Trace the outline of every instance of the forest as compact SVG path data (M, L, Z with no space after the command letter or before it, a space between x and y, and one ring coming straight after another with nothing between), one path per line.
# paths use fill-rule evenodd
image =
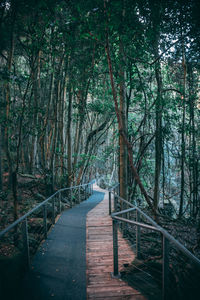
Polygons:
M101 188L106 189L120 183L119 196L142 209L168 231L200 260L200 110L200 2L196 0L62 0L0 0L0 231L60 189L78 186L95 180ZM176 252L175 269L177 273L172 281L181 282L180 275L186 265L190 269L186 260L178 262L180 252ZM0 249L0 262L5 263L4 257L10 257L18 241L15 235L13 248L9 248L6 241ZM152 234L142 246L151 256L152 241L156 239ZM42 228L40 215L35 226ZM197 273L190 276L190 285ZM180 283L178 290L184 292ZM34 219L29 218L29 226ZM11 267L11 274L15 272Z
M200 47L200 2L193 0L116 0L84 0L70 1L36 0L2 0L0 4L0 180L0 228L3 229L32 207L36 197L41 201L60 188L87 183L95 178L104 189L120 182L120 196L139 206L149 210L155 217L160 214L168 216L173 220L190 222L196 231L194 249L200 247L200 133L199 129L200 113L200 96L199 85L200 67L199 63Z

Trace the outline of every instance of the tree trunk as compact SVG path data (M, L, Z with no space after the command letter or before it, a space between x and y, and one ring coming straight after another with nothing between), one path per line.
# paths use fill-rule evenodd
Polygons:
M71 132L71 123L72 105L72 89L71 82L69 82L68 89L69 98L68 99L68 111L67 128L67 164L67 169L68 179L67 186L69 187L71 186L72 178L72 149Z
M66 75L65 78L63 80L63 89L61 98L60 109L60 123L59 121L60 127L59 131L60 139L60 173L62 179L64 176L64 166L65 168L64 159L64 124L64 115L65 111L66 93Z
M49 184L50 190L49 192L52 194L54 190L54 184L55 164L56 150L57 141L58 133L58 105L60 93L60 81L59 78L55 84L56 96L54 102L54 115L53 132L53 138L51 151L50 158L50 180ZM57 76L58 78L60 77L58 76Z
M90 150L90 152L89 149L89 145L93 140L94 137L101 131L105 128L109 121L109 119L107 118L104 123L103 123L97 128L92 131L88 136L86 141L85 146L84 154L86 155L88 154L88 150L89 152L88 158L87 159L85 164L85 161L84 161L81 166L79 172L77 179L77 183L75 184L79 185L81 181L81 179L83 175L85 167L85 165L88 165L93 149L96 143L94 142L91 147Z
M38 51L37 55L36 53L36 58L32 61L34 61L32 67L34 69L33 74L33 80L32 78L33 84L33 93L34 103L34 107L33 112L34 110L33 117L33 133L31 143L30 162L30 174L34 173L33 172L33 170L36 165L36 154L37 150L38 134L39 117L38 115L40 99L40 61L41 51Z
M119 138L119 174L120 192L120 196L125 199L127 199L127 161L128 157L127 152L127 148L122 135L120 135ZM127 125L128 121L126 100L125 93L125 74L124 67L125 63L122 54L123 52L121 42L120 45L120 54L121 58L120 67L120 74L119 72L120 80L120 102L119 111L123 125L124 131L127 136ZM120 208L123 209L123 207Z
M162 137L162 113L163 109L162 98L162 78L160 60L158 59L155 64L155 75L157 86L157 92L155 106L156 121L155 138L155 166L154 189L154 207L156 211L159 203L160 195L160 180L162 161L162 148L163 144ZM162 3L158 1L152 3L151 9L151 17L152 27L154 31L154 34L152 38L153 52L154 57L156 60L159 56L159 51L160 31L161 17Z
M190 178L190 213L191 217L195 217L196 214L198 209L198 183L197 179L198 165L198 161L196 153L197 153L196 139L195 124L195 93L195 91L193 69L191 65L188 65L188 75L189 89L189 93L190 123L190 147L189 145L190 153L190 160L189 164Z
M122 119L118 106L117 95L115 87L113 73L112 64L111 60L109 46L108 41L107 39L107 44L105 48L105 50L107 57L109 72L111 84L112 91L115 108L116 115L117 117L119 134L122 135L125 145L126 143L128 153L129 161L131 169L133 176L138 184L142 194L144 197L147 203L152 210L156 216L156 212L146 191L138 175L135 167L133 163L133 159L132 146L128 140L124 130Z
M10 150L9 138L10 140L9 133L9 129L10 109L11 98L10 91L10 82L7 82L5 85L5 89L6 107L6 120L4 130L4 146L5 152L7 159L9 172L8 187L9 189L12 185L12 179L13 165ZM10 47L8 55L7 66L8 74L12 73L11 72L13 58L14 50L14 23L13 23L10 40Z
M154 204L155 210L157 210L159 202L160 194L160 176L161 172L162 156L162 145L163 147L162 138L162 88L162 81L160 64L159 60L156 64L156 70L155 68L157 87L157 96L155 108L156 110L156 121L155 142L155 171L154 192ZM156 55L157 56L158 54L158 50Z
M78 107L79 115L79 119L77 124L75 141L74 148L74 155L75 153L73 164L73 169L75 169L78 159L79 151L80 149L81 139L83 131L83 127L85 119L85 113L87 97L88 90L89 86L87 85L85 96L83 90L79 90L77 97Z
M48 105L46 113L46 119L44 123L44 130L43 135L47 134L46 138L46 142L44 155L44 159L45 167L46 169L50 168L50 163L49 165L50 159L51 145L52 137L53 133L52 122L50 122L50 126L48 125L49 123L48 121L51 113L50 109L53 104L52 105L53 101L54 84L55 76L54 71L51 75L50 84L49 94L48 101ZM52 66L54 70L54 67L55 59L53 59ZM50 129L48 128L49 126L50 128ZM45 135L44 137L45 140Z
M186 115L185 98L186 80L186 66L185 57L184 44L183 47L183 57L182 64L184 73L183 88L182 103L183 109L182 116L182 120L181 139L181 192L180 197L179 214L179 218L182 216L183 212L184 199L185 191L185 119Z

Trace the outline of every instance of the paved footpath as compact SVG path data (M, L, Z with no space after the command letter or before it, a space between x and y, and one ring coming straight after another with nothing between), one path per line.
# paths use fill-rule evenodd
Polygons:
M21 290L23 295L19 295L21 300L47 300L51 299L60 300L86 300L86 217L88 212L104 199L104 192L94 191L93 195L87 200L71 209L64 211L61 216L49 234L47 240L42 245L35 257L30 271L25 278Z

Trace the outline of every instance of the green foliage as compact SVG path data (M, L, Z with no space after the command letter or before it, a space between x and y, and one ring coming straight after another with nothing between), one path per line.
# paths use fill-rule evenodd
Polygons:
M67 130L70 96L72 100L71 123L70 131L71 139L72 173L78 173L80 167L88 165L94 170L102 170L112 174L114 156L118 166L118 140L119 136L114 107L110 82L107 57L105 53L105 45L109 43L116 92L119 104L120 85L123 80L125 91L125 100L127 107L127 121L128 137L132 145L135 164L141 156L141 163L138 169L146 188L153 187L154 183L155 146L154 141L156 130L156 122L158 87L155 71L159 66L162 79L161 103L162 115L161 133L162 137L162 172L166 173L166 182L170 182L170 177L180 177L181 136L183 132L183 112L184 102L181 98L183 91L183 48L185 53L187 69L185 95L185 104L186 114L184 128L184 133L186 152L186 163L198 155L198 133L199 113L195 104L198 98L199 60L199 22L196 1L133 1L129 0L103 1L57 1L1 1L0 38L0 53L1 57L0 66L1 89L0 94L0 119L3 131L7 125L9 134L9 148L12 153L12 160L15 167L16 151L21 131L22 144L20 148L20 164L22 168L30 169L31 159L35 160L35 166L41 169L42 147L44 146L45 165L52 165L55 160L61 176L61 160L64 159L64 171L67 167L69 134ZM88 146L88 152L84 153L87 136L108 118L107 130L95 134ZM198 173L199 164L196 171L185 170L187 184L198 181L194 174ZM9 113L6 117L6 95L7 87L9 87ZM8 67L9 54L13 55L11 71ZM170 192L170 183L165 184L165 188ZM170 162L170 167L166 168L166 161ZM14 46L11 54L12 37ZM79 137L80 146L76 145ZM120 74L123 68L124 77ZM134 182L131 177L130 184Z
M99 114L105 114L114 112L113 103L114 102L108 101L102 101L102 99L98 99L88 104L88 110L91 112Z

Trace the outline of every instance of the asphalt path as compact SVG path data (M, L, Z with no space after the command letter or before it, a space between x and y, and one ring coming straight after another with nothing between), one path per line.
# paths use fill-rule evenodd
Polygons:
M31 265L31 269L24 278L20 293L20 300L47 300L51 299L60 300L86 300L86 217L88 212L104 199L104 193L95 191L89 199L74 207L63 212L61 216L49 234L47 240L44 242L35 256Z

